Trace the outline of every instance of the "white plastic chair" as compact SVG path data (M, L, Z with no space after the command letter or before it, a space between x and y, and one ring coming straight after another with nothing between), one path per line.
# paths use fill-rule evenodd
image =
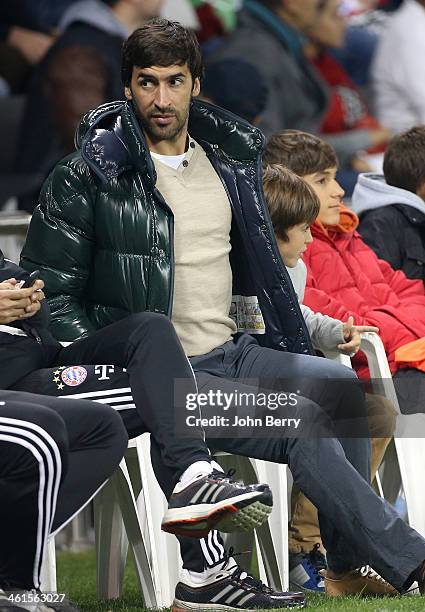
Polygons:
M405 495L409 524L425 537L425 505L421 502L424 483L425 459L425 444L423 438L425 431L425 414L419 414L406 416L401 414L394 384L383 344L378 334L368 332L362 334L361 350L366 354L370 374L377 391L383 395L391 402L398 414L394 438L387 449L378 480L378 487L385 498L393 504L402 486ZM333 358L345 365L351 367L350 357L341 354ZM423 436L418 438L414 434Z
M118 598L121 594L123 574L127 552L126 535L130 541L136 560L136 567L146 607L169 607L174 597L174 588L178 580L181 564L177 539L161 531L160 526L161 519L166 509L166 501L155 479L151 465L148 435L144 434L132 441L133 457L123 460L129 472L128 477L115 474L95 500L98 593L101 598ZM238 474L247 481L268 482L273 488L275 504L268 523L259 528L255 535L261 579L276 589L288 588L288 548L287 525L288 520L286 466L232 456L232 463L238 462ZM119 469L124 473L123 462ZM134 543L138 544L135 550Z
M362 350L366 354L371 376L383 388L383 393L392 403L398 414L396 428L394 436L394 445L390 445L387 451L381 479L385 495L390 501L394 501L401 484L405 495L409 524L423 536L425 536L425 506L422 500L424 484L425 460L425 445L423 437L425 433L425 414L405 415L401 414L391 373L382 341L377 334L373 333L362 334Z

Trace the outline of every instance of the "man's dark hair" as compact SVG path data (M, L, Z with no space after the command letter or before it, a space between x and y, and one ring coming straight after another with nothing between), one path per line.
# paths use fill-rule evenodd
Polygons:
M263 162L266 164L281 164L288 168L301 177L306 175L324 171L337 166L338 162L334 149L325 141L311 134L296 130L285 130L270 137L263 155Z
M289 240L287 231L297 225L305 223L309 225L313 224L319 214L320 204L318 197L311 187L295 173L279 164L265 165L263 176L263 188L274 230L277 237L286 242Z
M415 193L425 184L425 125L414 127L406 132L396 136L391 140L385 152L383 168L384 174L387 184L396 187Z
M183 65L187 63L194 83L196 78L201 78L203 74L203 65L200 47L194 32L184 27L179 23L164 19L154 18L132 33L123 46L121 73L122 82L126 86L130 85L134 65L135 66L146 68L154 65L164 67L175 65Z

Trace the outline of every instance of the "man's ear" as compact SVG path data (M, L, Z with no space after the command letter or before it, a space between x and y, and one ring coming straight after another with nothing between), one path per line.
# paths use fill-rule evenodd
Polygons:
M132 95L131 88L129 87L125 87L124 91L126 99L128 100L132 100Z
M194 81L192 92L192 96L195 97L199 95L201 90L200 78L198 76Z

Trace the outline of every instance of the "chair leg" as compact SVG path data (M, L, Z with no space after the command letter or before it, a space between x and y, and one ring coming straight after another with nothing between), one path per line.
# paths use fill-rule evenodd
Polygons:
M132 486L129 474L125 464L117 474L117 478L115 482L117 498L121 511L125 529L128 539L133 551L136 568L136 572L143 595L145 606L149 608L154 608L161 607L159 603L160 596L160 592L155 582L151 561L149 557L148 551L150 547L144 535Z
M44 592L56 592L57 588L56 575L56 562L55 537L49 537L46 544L44 554L41 572L41 590Z
M288 501L287 466L282 464L276 464L264 461L255 460L255 464L259 482L267 482L273 491L274 499L273 509L267 523L257 529L257 535L264 565L267 575L269 585L278 590L287 590L289 586L289 561L288 538Z
M144 435L136 439L137 455L139 462L139 471L142 487L138 500L139 516L145 531L145 535L150 547L150 557L153 578L156 586L157 594L157 602L159 607L169 607L174 598L174 592L182 564L178 542L174 536L161 531L161 519L167 507L166 499L155 478L150 459L150 443L148 435Z
M121 597L128 546L128 541L124 531L122 515L117 498L115 487L116 474L114 474L94 499L95 533L96 550L97 592L100 599L116 599Z

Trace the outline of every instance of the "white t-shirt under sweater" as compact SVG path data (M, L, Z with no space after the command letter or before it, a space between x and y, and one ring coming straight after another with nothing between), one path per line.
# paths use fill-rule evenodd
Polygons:
M191 139L187 154L180 156L164 156L152 154L157 174L157 187L174 214L174 249L175 267L172 321L187 355L192 356L204 354L230 340L237 327L229 315L232 291L232 274L229 259L230 246L231 208L226 192L220 179L208 159L205 152L199 144Z

